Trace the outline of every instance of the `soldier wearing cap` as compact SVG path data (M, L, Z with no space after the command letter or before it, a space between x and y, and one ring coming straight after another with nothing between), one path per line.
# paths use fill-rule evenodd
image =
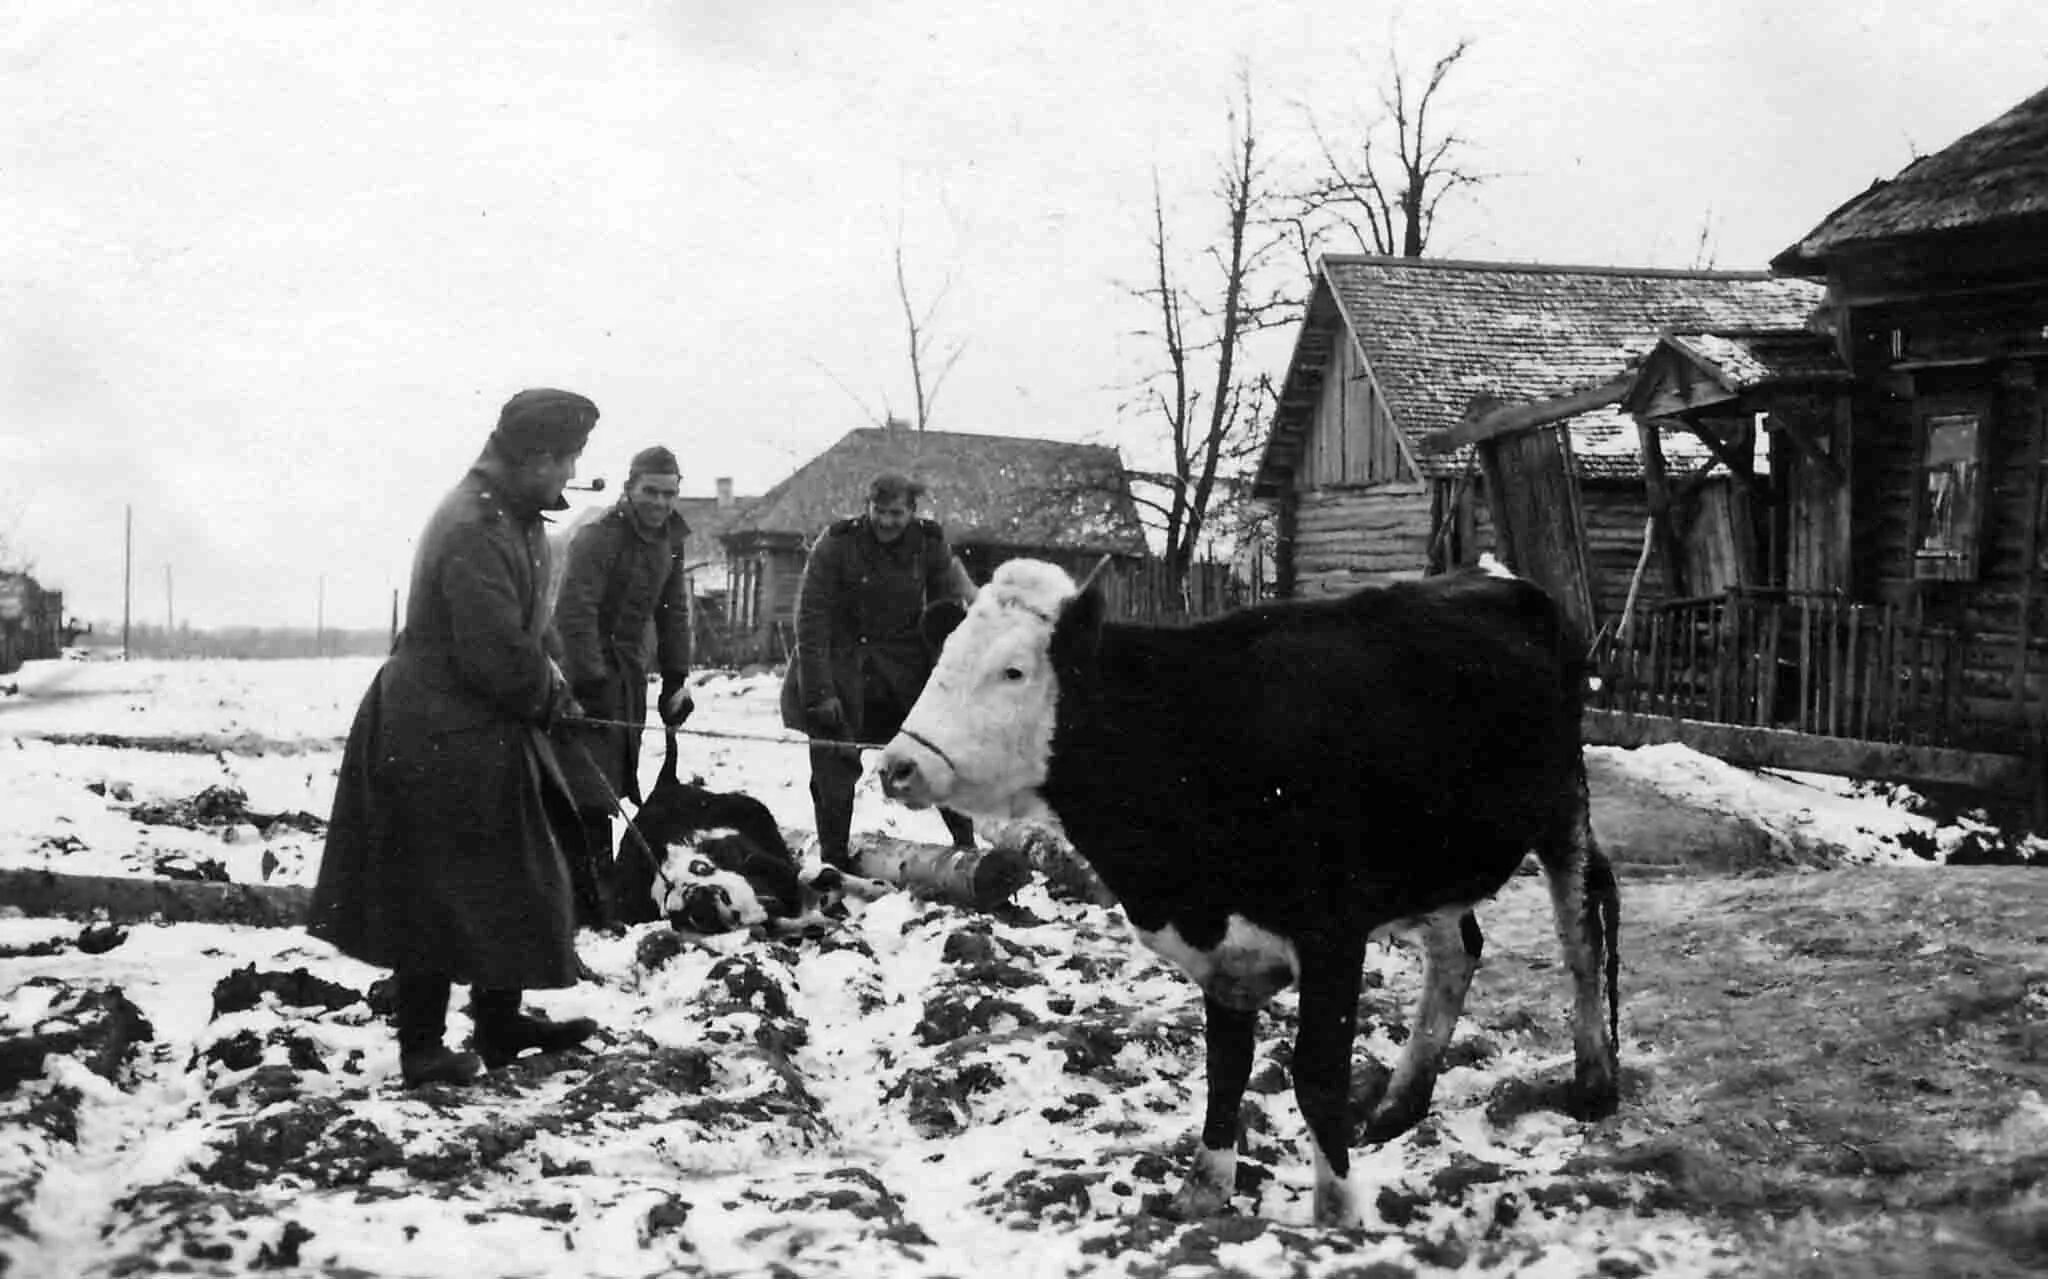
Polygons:
M544 644L549 555L541 513L567 508L562 494L599 412L588 398L566 391L535 388L509 399L476 462L433 511L418 544L411 572L404 630L360 703L347 741L307 929L356 959L395 970L397 1039L404 1083L464 1083L530 1049L553 1052L581 1042L597 1029L587 1018L559 1023L520 1011L524 989L569 987L579 979L565 843L577 837L575 809L546 732L555 720L577 712L569 684ZM452 1051L443 1040L453 984L468 984L476 1054Z
M636 726L646 721L650 667L662 678L657 705L664 724L679 725L694 709L688 683L692 651L685 557L688 526L674 508L680 488L679 464L670 449L657 445L641 450L631 461L624 491L614 507L573 534L553 623L560 644L563 668L586 715L613 723L567 728L571 745L566 765L581 817L584 858L577 886L579 915L585 925L602 926L614 923L612 819L618 798L641 799L637 773L642 733Z
M863 767L857 747L833 744L884 741L894 735L922 691L935 659L919 629L924 608L941 600L971 601L976 589L949 547L939 522L915 514L925 486L900 474L884 473L871 480L865 513L832 523L812 547L797 598L796 649L786 671L781 697L783 723L811 736L811 792L821 856L829 864L852 870L849 842L855 789ZM973 822L963 815L940 809L956 847L974 846Z

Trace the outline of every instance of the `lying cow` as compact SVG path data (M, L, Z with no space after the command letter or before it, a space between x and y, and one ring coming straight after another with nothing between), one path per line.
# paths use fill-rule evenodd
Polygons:
M831 907L848 886L841 872L826 866L807 878L769 809L749 795L709 791L699 781L683 782L678 775L676 734L667 734L666 753L657 781L636 813L620 847L613 888L620 922L630 924L665 918L681 930L710 934L761 925L798 926Z
M924 692L879 762L886 793L914 807L944 804L983 817L1053 816L1122 906L1142 941L1193 977L1205 993L1208 1093L1201 1152L1175 1203L1188 1216L1223 1211L1233 1191L1241 1098L1251 1068L1256 1011L1284 986L1299 983L1294 1092L1316 1146L1315 1220L1350 1223L1348 1085L1364 946L1388 930L1419 930L1425 964L1423 993L1402 1058L1364 1128L1367 1141L1387 1141L1426 1114L1440 1063L1480 957L1482 935L1470 908L1499 889L1532 851L1547 874L1560 938L1575 986L1573 1110L1585 1118L1610 1114L1617 1101L1617 896L1613 875L1590 830L1580 735L1583 651L1545 592L1502 571L1458 573L1322 601L1263 605L1183 629L1104 623L1102 597L1048 563L1005 563L950 636Z

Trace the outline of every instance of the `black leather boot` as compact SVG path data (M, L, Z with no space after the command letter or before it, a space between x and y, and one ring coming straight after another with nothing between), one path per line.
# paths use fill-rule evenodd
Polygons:
M401 971L396 976L396 1017L402 1080L408 1088L437 1083L464 1085L477 1079L483 1065L475 1054L450 1050L444 1041L446 1012L450 994L450 982L444 977Z
M575 1018L559 1023L540 1015L520 1012L521 991L472 988L471 1013L475 1026L473 1045L487 1068L498 1069L532 1048L544 1054L558 1052L581 1044L599 1029L590 1018Z

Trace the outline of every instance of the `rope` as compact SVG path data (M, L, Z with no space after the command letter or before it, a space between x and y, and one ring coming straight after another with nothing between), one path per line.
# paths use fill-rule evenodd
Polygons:
M609 803L613 815L626 823L626 829L647 860L654 875L662 883L664 899L673 890L674 884L663 871L663 859L657 856L635 822L624 811L622 801L610 785L583 742L573 741L574 746L589 774Z
M633 722L586 716L566 716L559 722L579 726L621 728L640 732L673 731L679 734L718 739L858 750L883 750L888 743L863 742L813 737L805 737L677 726L671 730L665 725Z

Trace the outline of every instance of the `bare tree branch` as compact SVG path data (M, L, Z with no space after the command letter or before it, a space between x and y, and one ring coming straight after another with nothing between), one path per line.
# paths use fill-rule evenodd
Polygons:
M1450 51L1435 60L1419 92L1396 56L1389 54L1386 78L1378 95L1384 117L1363 127L1347 147L1338 147L1311 114L1309 124L1322 158L1324 171L1294 196L1307 231L1298 237L1312 265L1313 248L1327 232L1347 233L1363 253L1417 257L1426 253L1445 196L1481 184L1492 176L1466 167L1461 159L1469 141L1454 129L1438 129L1431 123L1446 82L1473 45L1469 39L1459 39ZM1377 131L1384 126L1391 132L1392 156L1378 146Z

